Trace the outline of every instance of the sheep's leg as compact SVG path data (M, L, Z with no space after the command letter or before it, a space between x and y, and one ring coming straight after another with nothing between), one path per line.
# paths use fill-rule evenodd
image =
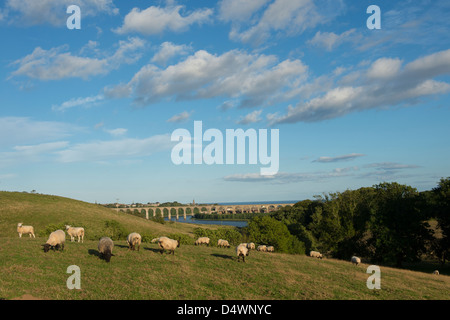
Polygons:
M21 238L22 237L22 233L19 233L19 237Z

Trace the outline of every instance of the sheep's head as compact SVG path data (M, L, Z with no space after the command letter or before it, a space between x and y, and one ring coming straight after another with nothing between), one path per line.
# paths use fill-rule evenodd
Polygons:
M23 225L22 221L21 223L18 223L17 227L21 227Z
M68 230L70 227L70 225L65 225L65 229Z
M47 243L42 245L43 247L43 249L45 253L48 252L51 247L51 245Z
M180 247L180 243L177 239L177 247Z

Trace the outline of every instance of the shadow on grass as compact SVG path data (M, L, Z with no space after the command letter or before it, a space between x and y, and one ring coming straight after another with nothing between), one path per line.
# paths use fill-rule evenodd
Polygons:
M156 253L160 253L160 250L162 249L156 248L146 248L148 247L144 248L144 250L152 251L152 252Z
M233 259L233 257L229 255L218 254L214 253L215 254L211 254L212 256L221 258L226 259L234 260Z
M100 257L100 254L98 250L90 249L88 251L89 255L94 255L92 256Z

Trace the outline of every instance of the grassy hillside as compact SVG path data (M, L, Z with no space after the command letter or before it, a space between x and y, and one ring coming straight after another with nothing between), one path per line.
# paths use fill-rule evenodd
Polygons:
M0 237L18 237L17 228L17 223L22 222L26 225L32 225L35 229L36 235L42 235L43 230L50 225L60 225L69 224L75 226L83 226L86 231L86 239L96 240L101 236L105 226L105 221L113 220L118 222L128 231L157 236L165 234L178 233L189 235L193 237L192 231L197 225L181 223L167 223L163 225L158 223L106 208L102 206L57 196L14 192L0 192ZM215 226L203 226L205 228L218 228Z
M320 260L304 256L273 253L251 252L245 263L237 262L233 248L199 247L191 245L183 245L177 249L175 255L160 254L156 244L144 243L139 252L128 251L125 241L115 241L114 256L109 264L99 258L96 239L87 240L83 243L67 242L64 251L44 253L40 245L46 241L46 237L28 238L18 238L16 231L17 222L34 225L38 230L52 223L71 222L85 226L88 234L95 235L101 233L104 220L115 220L131 231L157 235L161 234L182 233L191 236L194 225L178 223L163 225L94 205L59 197L30 194L0 192L0 299L12 299L26 294L43 299L147 299L179 300L210 299L218 300L267 299L286 300L321 299L450 299L450 276L381 267L381 290L370 290L366 287L367 265L354 266L350 262L331 259ZM65 286L69 275L65 272L70 265L78 265L81 270L81 290L70 290Z
M64 251L44 253L39 246L43 239L15 238L2 238L0 244L0 275L0 298L9 299L27 294L44 299L131 299L183 300L212 299L216 300L269 299L281 300L302 299L449 299L450 285L450 277L441 275L438 276L417 272L381 267L381 290L369 290L366 286L367 276L366 271L367 265L354 266L349 262L331 259L321 260L302 256L252 251L244 263L236 261L234 249L185 245L177 249L175 255L159 254L156 244L144 244L139 252L128 251L125 241L116 241L111 262L107 263L98 256L97 241L87 241L83 244L68 242ZM66 272L69 265L78 265L81 270L81 290L68 290L65 284L69 276Z

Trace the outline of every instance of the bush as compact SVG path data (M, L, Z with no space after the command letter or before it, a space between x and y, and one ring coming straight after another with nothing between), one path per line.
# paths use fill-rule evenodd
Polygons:
M120 223L114 220L106 220L105 223L103 232L103 236L109 237L113 240L125 240L129 233Z

